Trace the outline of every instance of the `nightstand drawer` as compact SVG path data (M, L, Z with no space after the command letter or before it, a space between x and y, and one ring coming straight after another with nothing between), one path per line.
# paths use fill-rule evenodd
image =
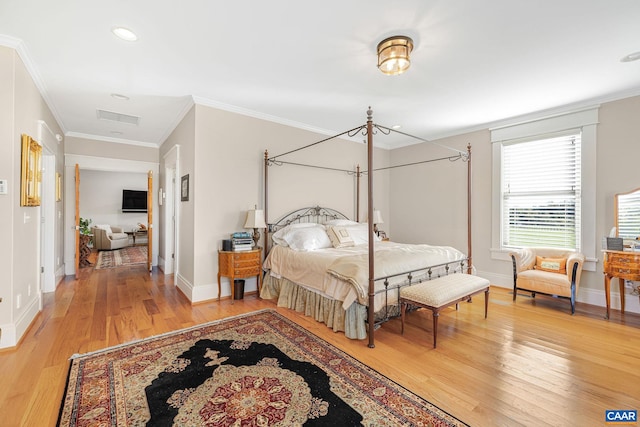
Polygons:
M233 253L232 257L234 261L239 262L245 261L256 260L260 258L260 251L250 251L252 252L241 253L243 252L237 253Z
M640 265L640 254L627 253L623 254L612 253L608 255L608 261L610 264L615 266L620 265L624 266L633 265L637 266Z
M234 270L234 276L238 277L247 276L254 276L260 274L260 266L246 267L240 267L236 266Z
M244 267L259 266L260 264L260 260L257 256L252 259L248 259L232 260L232 265L235 265L235 267Z

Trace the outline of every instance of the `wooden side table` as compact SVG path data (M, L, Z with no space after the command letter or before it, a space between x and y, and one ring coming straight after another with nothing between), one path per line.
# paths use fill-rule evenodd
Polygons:
M89 244L94 234L80 234L80 243L79 264L79 268L88 267L92 265L90 261L89 262L89 257L91 253L91 248L89 248Z
M235 290L234 282L236 278L244 278L256 276L258 285L258 295L260 295L262 283L261 264L262 247L258 247L247 251L228 251L218 250L218 300L220 300L221 288L221 284L220 280L221 276L229 277L231 290L231 299L233 304Z
M608 319L610 315L610 283L612 278L617 277L619 280L619 287L621 306L621 312L624 313L625 307L625 279L636 281L640 280L640 252L605 250L603 266L604 274L604 280L606 303L606 318Z

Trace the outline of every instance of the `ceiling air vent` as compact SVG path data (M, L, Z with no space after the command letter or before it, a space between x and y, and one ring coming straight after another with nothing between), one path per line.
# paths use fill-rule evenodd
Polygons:
M97 109L97 115L98 119L130 124L138 126L140 117L119 113L103 110Z

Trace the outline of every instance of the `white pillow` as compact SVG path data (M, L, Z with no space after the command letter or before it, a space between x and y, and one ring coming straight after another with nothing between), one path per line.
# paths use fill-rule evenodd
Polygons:
M348 230L349 234L354 242L355 245L368 244L368 223L363 223L361 224L354 225L343 227ZM374 241L379 241L380 239L374 232Z
M358 222L346 219L335 219L325 222L325 226L329 227L330 226L345 226L356 225L360 224Z
M315 227L299 228L290 229L288 233L285 234L284 239L288 244L290 248L296 251L312 251L318 249L328 248L332 246L331 242L324 227L320 226Z
M338 226L331 226L327 228L327 233L332 244L334 248L339 248L351 246L354 246L354 241L350 235L348 227Z
M294 224L291 224L277 231L272 235L272 239L274 243L284 247L288 246L288 244L284 237L290 230L301 228L305 228L318 227L319 225L315 223L298 223Z

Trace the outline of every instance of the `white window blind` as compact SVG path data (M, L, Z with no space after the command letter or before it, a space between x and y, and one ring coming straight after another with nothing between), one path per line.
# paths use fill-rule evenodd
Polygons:
M503 142L502 151L502 247L521 247L532 246L553 247L580 250L581 210L581 135L578 130L567 135L544 137L515 142Z
M618 236L623 238L632 240L640 237L640 191L626 195L620 195L618 201Z

